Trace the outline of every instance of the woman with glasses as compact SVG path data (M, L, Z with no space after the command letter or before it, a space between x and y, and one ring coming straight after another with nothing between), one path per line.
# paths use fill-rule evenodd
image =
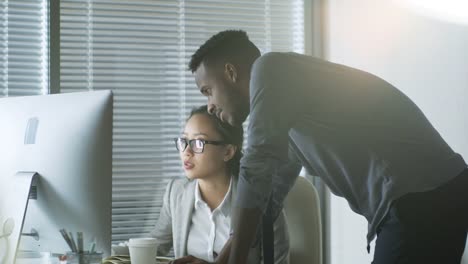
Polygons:
M233 127L220 121L216 116L208 114L206 105L192 111L187 121L182 135L174 140L187 178L172 180L167 186L159 219L151 235L158 240L158 256L165 255L173 248L176 259L173 263L205 263L214 262L230 237L231 229L231 208L234 204L237 181L243 138L243 132L242 127ZM289 244L284 216L281 214L277 219L274 225L275 233L275 263L288 263L289 251ZM248 264L261 263L261 247L257 245L251 249Z

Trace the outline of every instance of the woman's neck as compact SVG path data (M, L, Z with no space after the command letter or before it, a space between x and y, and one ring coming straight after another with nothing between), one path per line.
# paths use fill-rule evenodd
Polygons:
M227 175L213 177L206 179L198 179L198 183L201 197L205 201L212 211L220 205L229 189L230 181L231 178L229 174L225 174Z

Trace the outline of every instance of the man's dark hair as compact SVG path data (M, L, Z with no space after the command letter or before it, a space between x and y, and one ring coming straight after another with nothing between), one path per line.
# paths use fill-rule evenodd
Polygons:
M189 63L189 69L194 73L202 63L208 64L221 62L224 63L229 62L238 67L246 67L249 72L253 63L260 55L260 51L249 39L246 32L241 30L225 30L227 31L222 31L214 35L203 44L199 48L193 55Z

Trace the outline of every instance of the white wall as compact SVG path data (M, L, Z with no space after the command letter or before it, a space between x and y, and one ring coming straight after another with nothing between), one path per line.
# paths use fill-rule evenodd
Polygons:
M326 11L326 34L325 57L331 61L341 63L373 73L389 81L409 96L423 111L454 150L463 155L468 162L468 24L458 24L421 14L420 10L413 10L396 1L370 0L329 0ZM332 197L330 203L330 226L331 254L329 264L352 263L370 263L373 257L365 251L367 223L364 218L351 212L346 202L342 198Z

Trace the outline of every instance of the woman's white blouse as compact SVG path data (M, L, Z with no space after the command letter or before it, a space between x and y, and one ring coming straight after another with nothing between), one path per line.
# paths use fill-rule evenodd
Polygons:
M195 204L188 236L187 247L187 254L212 263L216 258L229 238L231 218L231 192L232 179L228 191L220 205L212 211L204 200L202 199L199 188L198 181L195 186Z

